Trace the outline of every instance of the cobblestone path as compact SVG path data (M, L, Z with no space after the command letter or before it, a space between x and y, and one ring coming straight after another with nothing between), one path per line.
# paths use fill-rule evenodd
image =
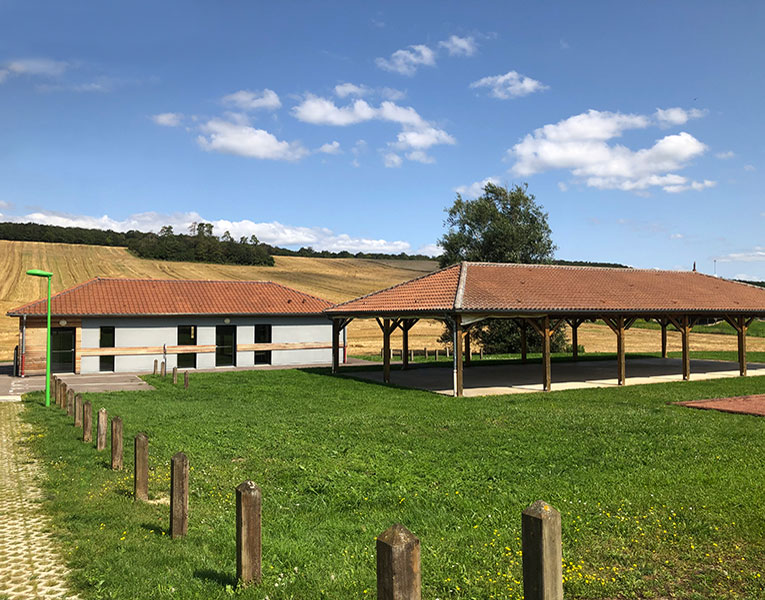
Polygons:
M0 402L0 599L18 600L60 598L72 598L66 587L67 570L63 563L61 551L50 533L51 527L49 518L41 512L41 492L36 482L37 467L21 443L22 438L30 432L28 426L21 421L20 416L23 406L20 402Z

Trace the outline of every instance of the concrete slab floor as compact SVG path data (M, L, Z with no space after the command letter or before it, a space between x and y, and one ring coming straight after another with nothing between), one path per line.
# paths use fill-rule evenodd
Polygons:
M531 364L475 365L463 370L464 396L469 397L542 391L542 368L540 363ZM616 372L617 365L615 360L566 362L552 364L552 391L617 386ZM453 395L453 371L451 367L414 367L402 372L393 366L391 370L391 384L425 390L447 395ZM631 385L682 381L682 363L680 359L649 358L628 360L626 385ZM706 360L691 360L691 380L700 380L739 376L738 363ZM348 373L351 377L373 381L382 382L382 366L373 371ZM748 374L753 375L765 375L765 364L748 363Z

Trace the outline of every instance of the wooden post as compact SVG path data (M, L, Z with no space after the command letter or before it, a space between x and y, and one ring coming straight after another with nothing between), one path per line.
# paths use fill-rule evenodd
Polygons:
M570 322L572 330L572 356L574 360L578 360L578 327L580 322L575 319Z
M527 351L528 347L527 342L527 325L525 320L521 326L521 361L524 365L527 361Z
M176 365L172 370L172 382L175 386L178 382L178 369Z
M688 316L684 315L681 320L682 346L683 379L683 380L690 380L690 353L689 342L691 325L690 325Z
M74 401L74 427L82 427L82 417L83 413L82 404L82 394L76 394Z
M435 360L437 363L439 359L439 350L437 347L434 352Z
M426 347L423 349L424 353L424 357L426 361L429 359L429 352L427 347Z
M107 443L107 411L105 408L101 408L98 412L97 417L97 436L96 447L98 451L105 450Z
M401 325L402 333L402 370L408 369L409 365L410 356L409 355L409 332L408 321L404 320Z
M184 374L184 389L188 389L189 387L189 373L187 370Z
M82 421L83 429L83 442L92 442L92 406L90 402L83 402L83 409Z
M166 377L166 362L163 360L161 363L161 375L163 378Z
M551 391L551 348L550 344L551 338L550 323L549 316L545 316L543 319L543 324L541 330L543 341L542 345L543 379L543 387L544 391Z
M453 392L454 396L459 397L463 396L463 371L462 348L462 335L461 316L457 315L454 317L453 328Z
M339 349L340 325L339 319L332 319L332 374L337 373L339 369Z
M74 415L74 399L75 395L74 390L69 389L67 395L66 408L68 417Z
M740 376L747 376L747 368L746 355L747 351L746 344L746 335L748 327L747 323L744 317L738 317L737 319L738 349L738 357L740 372Z
M66 397L67 389L67 385L62 381L59 382L57 398L56 401L58 407L64 409L64 398Z
M447 358L451 357L450 356L450 352L448 344L445 349L445 353Z
M134 500L148 501L148 436L144 433L140 433L135 436L134 445Z
M175 539L186 536L188 529L188 518L189 508L188 497L189 475L189 464L188 459L183 452L178 452L171 458L170 525L170 535L171 539Z
M472 356L471 347L470 331L468 328L464 333L464 349L465 355L464 360L466 368L467 367L471 366L471 360Z
M483 360L484 356L484 350L482 345L479 350L479 357L481 361Z
M153 365L153 374L156 375L158 374L158 361L159 360L155 359Z
M615 318L617 341L617 381L618 385L624 385L626 381L626 366L625 343L625 330L624 317L620 315Z
M523 583L525 600L563 600L561 521L560 513L540 499L522 512L522 531Z
M123 470L123 425L121 417L114 417L111 422L111 470Z
M401 524L395 524L377 537L376 548L377 576L377 600L421 600L420 540Z
M236 557L237 579L245 585L252 583L260 584L262 573L261 520L262 494L260 488L253 481L245 481L236 488Z
M54 402L58 405L58 388L59 382L57 376L53 375L51 378L51 389L50 387L52 397Z
M383 381L386 383L390 383L391 350L390 339L390 319L383 319Z
M661 354L662 358L667 358L667 331L668 321L665 319L660 319L659 321L661 328Z

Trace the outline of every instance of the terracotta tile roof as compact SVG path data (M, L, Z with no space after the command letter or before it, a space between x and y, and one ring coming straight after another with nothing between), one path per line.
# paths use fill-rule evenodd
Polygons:
M326 313L363 312L375 313L389 310L411 312L437 312L453 310L460 276L460 265L454 265L446 268L348 302L337 305L327 310Z
M646 313L650 312L741 313L765 316L765 289L693 272L561 266L488 263L462 263L406 283L334 307L326 312L339 314L437 312L552 313Z
M325 309L333 305L329 302L272 282L244 281L162 280L95 278L52 296L52 314L69 316L104 315L116 316L146 315L293 315L320 314ZM46 315L47 301L43 299L8 311L8 316L35 315Z

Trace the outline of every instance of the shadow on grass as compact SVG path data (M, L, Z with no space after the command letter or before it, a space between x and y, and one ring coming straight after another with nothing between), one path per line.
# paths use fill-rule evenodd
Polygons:
M169 529L156 524L148 523L144 523L139 526L148 532L160 537L164 535L168 537L170 536Z
M236 588L238 582L235 576L229 573L208 569L200 569L193 572L193 577L204 580L209 582L216 583L222 586L229 586Z

